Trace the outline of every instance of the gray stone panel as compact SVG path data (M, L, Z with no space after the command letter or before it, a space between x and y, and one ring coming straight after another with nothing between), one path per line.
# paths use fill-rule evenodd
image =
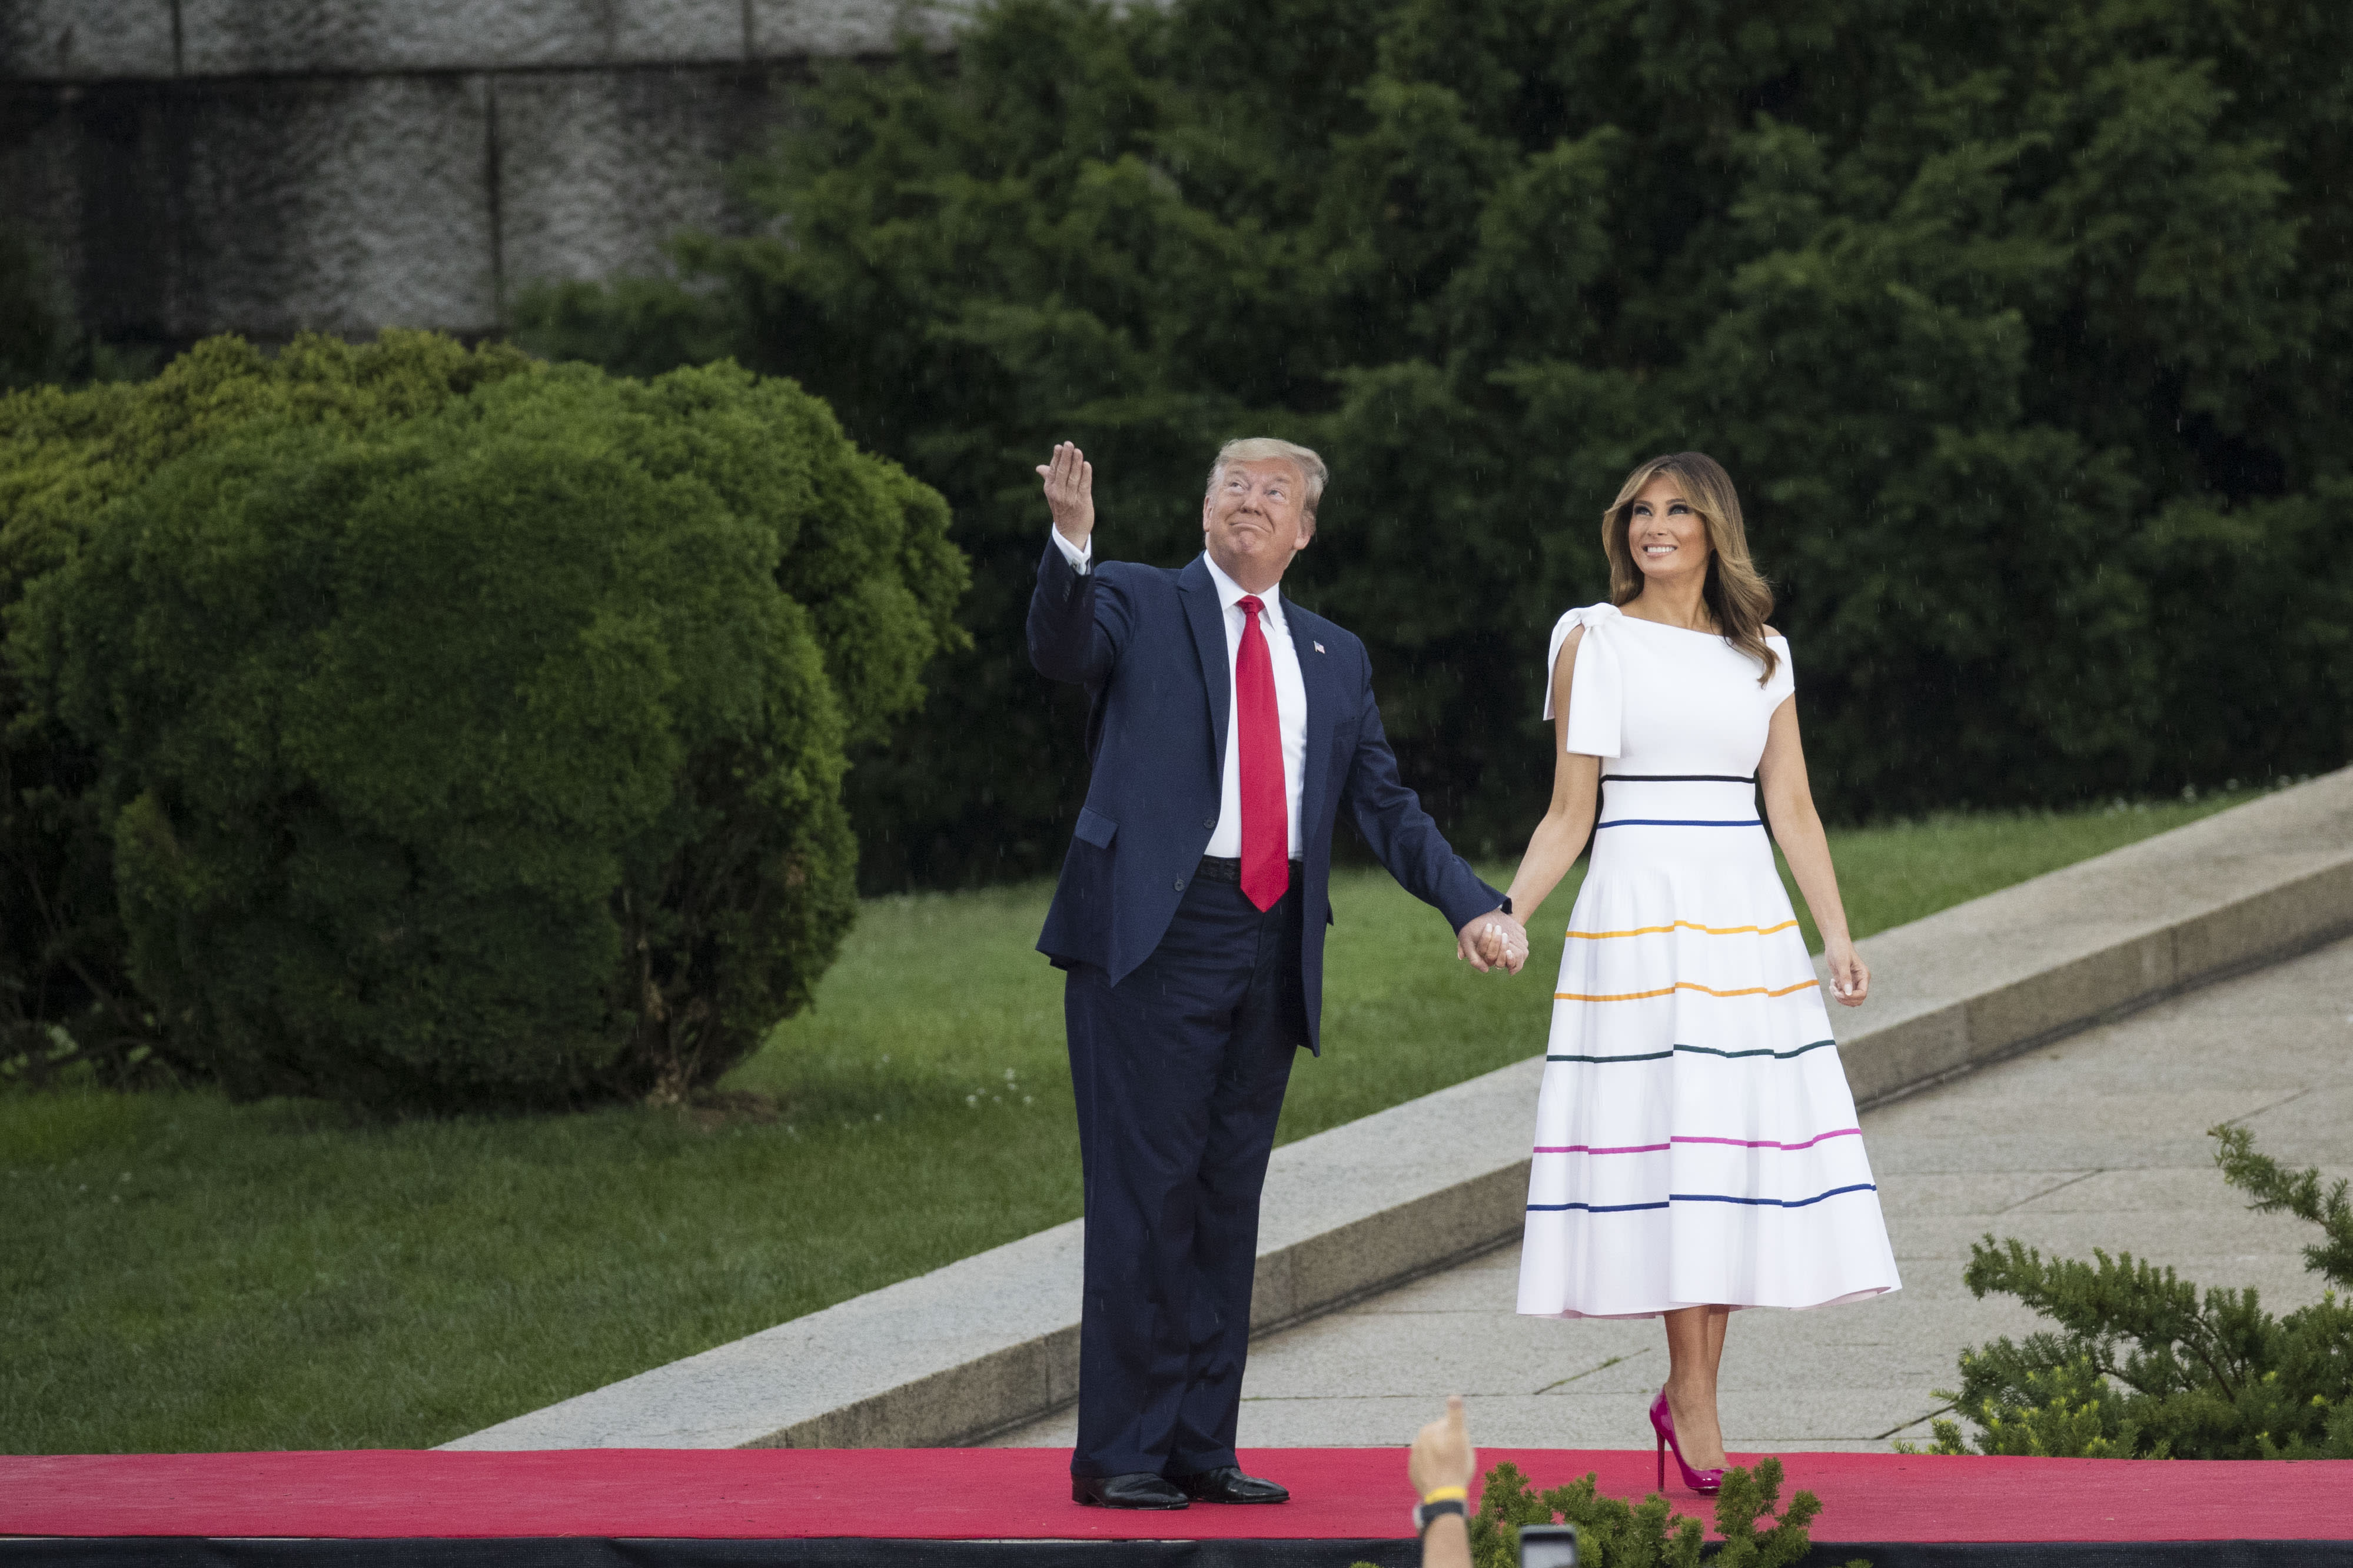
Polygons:
M502 69L606 64L741 60L745 53L744 0L182 0L183 68L190 75Z
M909 0L0 0L0 210L49 258L63 301L100 338L177 342L224 331L274 341L305 326L364 336L385 325L425 325L468 332L496 330L512 290L532 281L658 270L665 240L683 227L737 231L750 217L728 206L721 168L759 144L791 101L790 81L809 55L874 55L909 33L944 48L961 13Z
M47 258L67 310L79 315L81 302L75 283L81 270L81 187L76 173L81 144L79 122L66 94L54 88L26 89L0 87L0 211L8 215L6 222Z
M663 240L682 228L730 233L739 223L725 197L722 169L727 162L762 145L785 100L782 85L772 94L766 72L655 69L508 77L497 83L503 270L510 301L519 288L547 279L593 279L661 270Z
M386 324L478 332L498 321L488 157L488 88L480 78L322 79L295 84L249 84L206 93L187 119L185 144L165 153L182 167L176 194L186 213L181 277L167 332L186 337L228 326L272 339L305 329L365 335Z
M0 79L83 81L121 78L168 78L174 70L171 0L7 0L0 5Z
M185 145L185 127L175 127L169 83L114 83L89 87L41 84L0 89L0 199L37 241L84 323L108 338L162 336L181 287L172 153Z
M895 50L902 37L913 36L934 48L946 48L961 19L958 11L948 6L914 4L905 0L748 0L753 16L752 47L760 57L837 57L881 54Z

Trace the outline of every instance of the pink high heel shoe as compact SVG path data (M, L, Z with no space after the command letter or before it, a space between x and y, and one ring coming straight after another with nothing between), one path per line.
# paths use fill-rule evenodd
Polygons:
M1664 1486L1666 1452L1672 1447L1683 1482L1687 1488L1701 1495L1713 1496L1720 1492L1724 1472L1721 1468L1701 1470L1694 1469L1684 1461L1674 1431L1672 1414L1662 1387L1650 1409L1649 1415L1658 1440L1658 1487L1662 1492Z

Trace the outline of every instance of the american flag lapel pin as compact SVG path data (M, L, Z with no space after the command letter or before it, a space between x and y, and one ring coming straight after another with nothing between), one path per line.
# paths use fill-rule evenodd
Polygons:
M1325 653L1324 646L1319 641L1313 644L1315 651L1320 654Z

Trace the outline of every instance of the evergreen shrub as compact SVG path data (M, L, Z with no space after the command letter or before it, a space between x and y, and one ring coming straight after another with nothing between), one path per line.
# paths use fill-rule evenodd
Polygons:
M1978 1426L1973 1450L1985 1454L2161 1458L2353 1458L2353 1304L2336 1292L2353 1289L2353 1214L2345 1180L2324 1192L2316 1167L2294 1174L2254 1149L2249 1130L2225 1125L2210 1130L2225 1180L2253 1195L2256 1212L2286 1211L2322 1227L2322 1239L2304 1252L2307 1267L2334 1285L2320 1302L2277 1318L2263 1310L2255 1289L2199 1289L2168 1268L2094 1249L2094 1263L2044 1258L2015 1240L1974 1243L1963 1280L1979 1299L1991 1290L2012 1295L2059 1326L2015 1343L2008 1338L1960 1353L1960 1390L1936 1392ZM1935 1453L1971 1452L1958 1422L1940 1419L1932 1424Z
M1599 1494L1597 1473L1540 1493L1518 1468L1505 1461L1492 1468L1483 1478L1479 1505L1469 1522L1473 1568L1517 1568L1519 1527L1567 1523L1577 1527L1579 1568L1697 1568L1702 1562L1705 1531L1700 1519L1675 1514L1664 1495L1653 1491L1638 1505ZM1714 1512L1720 1542L1704 1559L1715 1568L1784 1568L1806 1559L1810 1549L1809 1525L1821 1509L1816 1494L1799 1490L1781 1515L1774 1513L1784 1475L1779 1459L1767 1457L1753 1469L1727 1468ZM1845 1568L1870 1568L1863 1560L1853 1560Z
M1315 444L1334 463L1318 535L1283 587L1366 637L1405 773L1466 850L1516 851L1551 786L1540 656L1557 614L1607 591L1597 520L1632 461L1695 446L1729 465L1794 648L1814 781L1826 809L1846 819L1967 806L2062 805L2337 767L2353 725L2353 408L2327 368L2353 360L2353 5L2167 0L1186 0L1165 5L1005 0L980 8L954 57L839 65L804 89L776 145L739 170L754 232L681 241L681 279L548 289L526 308L525 342L638 373L728 350L827 396L852 433L946 493L976 560L972 650L940 682L953 689L856 776L854 803L877 881L943 883L1049 869L1065 843L1084 738L1023 657L1022 610L1047 528L1031 468L1058 438L1082 442L1102 476L1100 550L1173 565L1198 551L1204 467L1222 438L1263 431Z
M435 334L389 331L369 345L305 335L272 357L233 337L204 341L145 383L34 387L0 397L0 616L14 625L27 585L72 560L117 504L175 458L257 426L319 425L353 433L429 413L479 387L532 369L536 362L503 344L470 350ZM0 658L0 1076L25 1079L79 1067L114 1082L195 1063L179 1058L127 973L127 941L116 914L111 817L96 786L101 766L95 746L67 731L28 686L15 661Z
M805 1001L854 916L854 848L839 795L846 749L921 699L920 670L944 641L965 574L938 496L849 443L824 405L795 385L720 364L634 384L579 366L487 381L404 419L257 421L192 448L122 495L58 571L31 583L10 646L59 723L95 756L132 973L173 1050L243 1095L303 1092L394 1109L563 1104L620 1095L673 1099L717 1078Z

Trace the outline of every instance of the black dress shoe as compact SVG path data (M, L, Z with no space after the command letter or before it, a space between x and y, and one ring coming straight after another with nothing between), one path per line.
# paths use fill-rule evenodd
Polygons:
M1084 1505L1140 1510L1180 1510L1188 1507L1187 1494L1155 1472L1135 1472L1103 1478L1072 1478L1072 1501Z
M1277 1483L1246 1475L1237 1467L1227 1467L1176 1479L1176 1484L1186 1497L1198 1501L1228 1504L1261 1504L1287 1502L1291 1497L1287 1489Z

